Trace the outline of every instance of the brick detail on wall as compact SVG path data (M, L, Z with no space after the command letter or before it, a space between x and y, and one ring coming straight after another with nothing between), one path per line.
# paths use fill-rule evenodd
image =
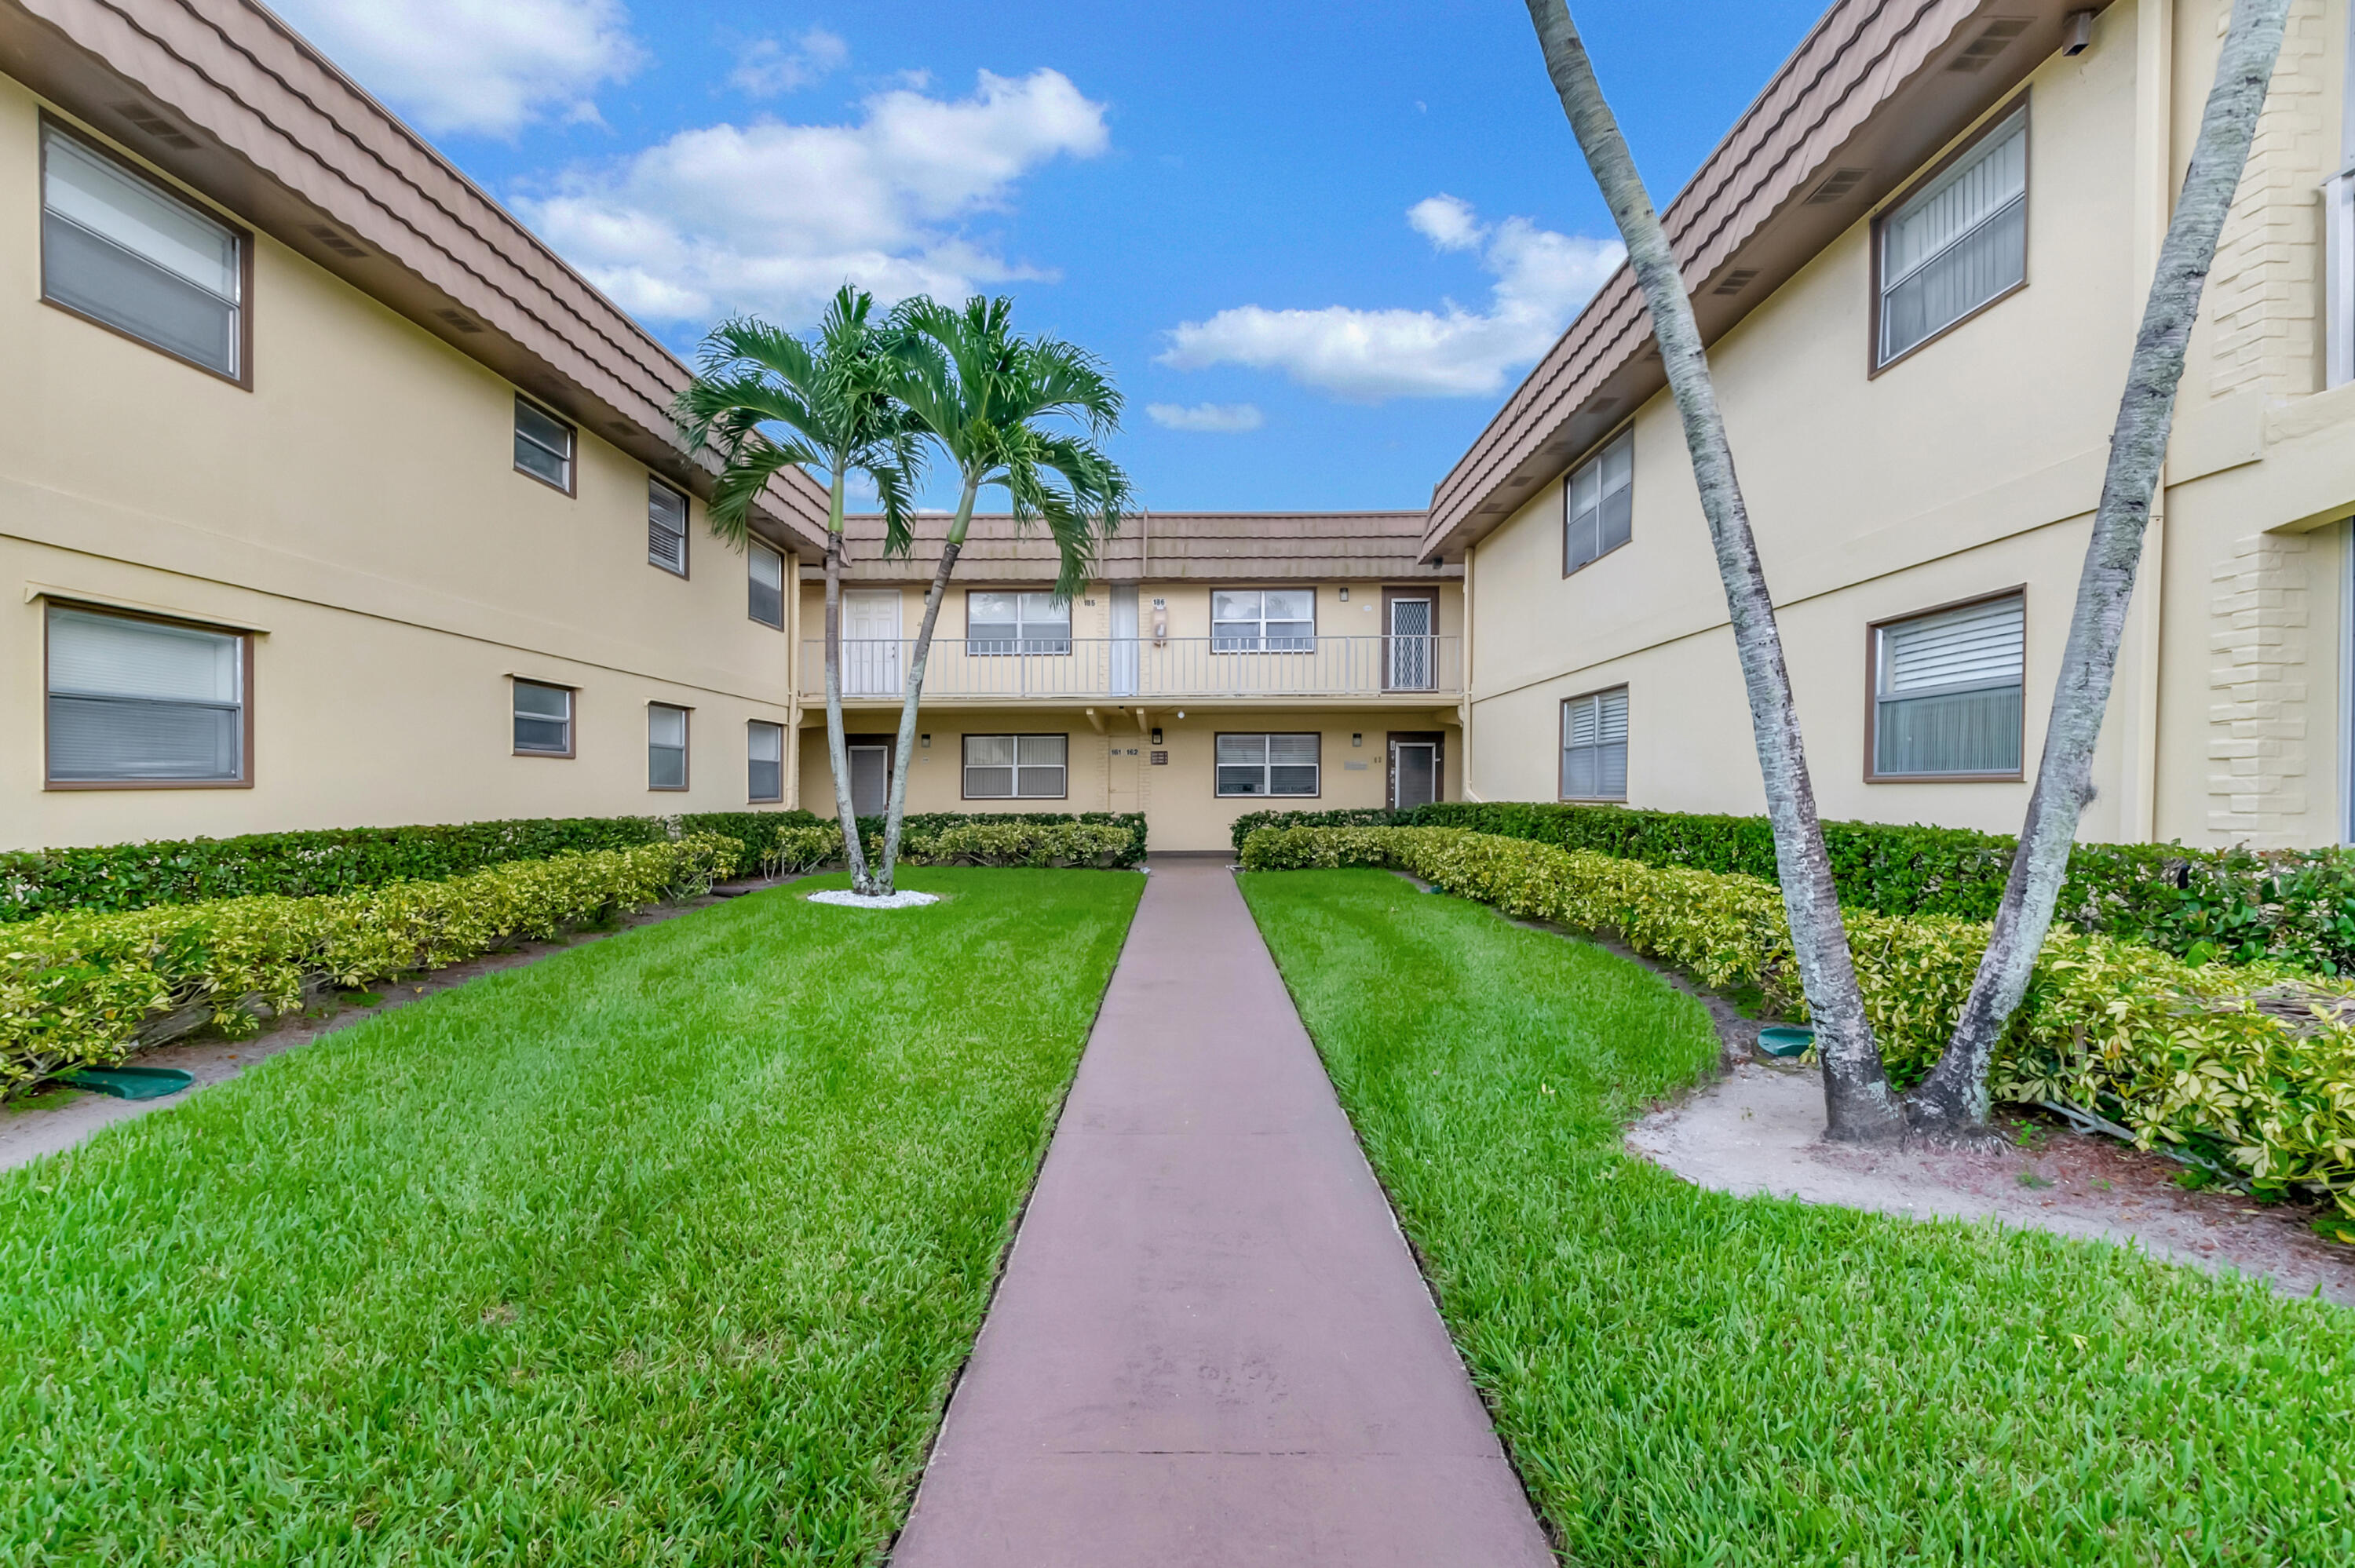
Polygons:
M2281 55L2238 192L2222 232L2207 287L2206 310L2215 328L2209 353L2206 396L2215 399L2252 387L2273 397L2290 397L2320 389L2319 341L2321 239L2318 183L2333 172L2338 141L2332 79L2343 58L2344 42L2326 27L2326 0L2294 0ZM2216 27L2221 39L2232 6L2217 4Z
M2211 832L2257 847L2286 847L2297 840L2307 804L2308 733L2307 662L2309 644L2308 538L2300 535L2267 535L2243 539L2215 567L2211 580L2210 627L2211 706L2208 736L2208 828Z

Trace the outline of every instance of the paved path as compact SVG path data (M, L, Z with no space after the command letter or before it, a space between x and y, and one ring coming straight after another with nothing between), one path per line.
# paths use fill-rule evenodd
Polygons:
M1549 1550L1230 874L1219 863L1162 861L1151 878L997 1294L892 1561L895 1568L1184 1568L1249 1564L1516 1568L1552 1563Z

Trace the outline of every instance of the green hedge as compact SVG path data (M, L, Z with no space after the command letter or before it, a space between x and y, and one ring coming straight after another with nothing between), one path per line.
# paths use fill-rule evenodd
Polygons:
M2341 1010L2355 1010L2355 984L2316 981L2274 966L2190 966L2147 946L2061 928L2047 940L2027 994L1998 1049L1989 1085L1999 1100L2059 1101L2102 1111L2148 1146L2166 1142L2244 1171L2260 1194L2280 1196L2294 1186L2328 1193L2355 1216L2355 1033ZM1241 860L1251 871L1355 864L1390 865L1511 914L1588 931L1606 931L1720 989L1757 985L1777 1007L1805 1016L1779 887L1758 877L1657 865L1514 838L1445 828L1267 828L1246 837ZM1988 939L1987 925L1945 915L1902 916L1851 910L1848 928L1866 1008L1893 1081L1916 1082L1943 1053Z
M686 834L714 833L739 841L744 872L799 870L808 828L831 820L797 809L637 817L511 820L457 824L326 830L18 852L0 852L0 923L71 910L113 912L258 895L319 896L408 881L444 880L497 864L666 842ZM1017 821L1104 824L1129 828L1134 841L1116 863L1133 866L1143 855L1146 821L1141 813L922 813L906 818L907 837L929 836L962 824ZM879 842L883 818L860 819L868 838Z
M2190 961L2273 962L2326 974L2355 974L2355 851L2337 847L2301 851L2199 850L2177 844L2080 844L2074 848L2055 916L2076 929L2149 945ZM1409 811L1257 812L1237 819L1237 851L1252 830L1272 826L1431 826L1461 828L1643 862L1778 880L1771 829L1766 819L1546 803L1445 801ZM1844 906L1893 916L1947 915L1968 920L1991 920L1999 901L2016 842L2009 836L1937 827L1834 821L1823 824L1827 848Z
M1143 812L937 812L907 814L903 822L903 849L913 858L923 858L920 844L934 840L950 830L967 826L992 827L1007 824L1025 824L1036 827L1074 824L1125 829L1130 836L1125 844L1108 852L1097 863L1124 868L1135 867L1146 857L1146 819ZM858 820L863 843L872 846L870 853L879 853L886 820L880 816L862 816ZM1033 863L1026 859L971 863L1015 864Z
M732 870L741 846L718 834L690 834L674 841L506 863L443 880L400 882L356 892L304 897L268 895L120 912L71 911L16 923L0 941L0 1097L69 1067L117 1062L129 1053L144 1022L159 1014L200 1003L212 1008L214 1022L233 1033L250 1032L250 1000L278 1012L297 1004L305 979L324 976L345 987L459 962L517 938L544 938L629 907L698 893Z

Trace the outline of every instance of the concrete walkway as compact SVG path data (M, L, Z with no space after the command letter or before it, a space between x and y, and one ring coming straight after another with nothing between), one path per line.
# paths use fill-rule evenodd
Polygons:
M1153 874L996 1297L892 1561L896 1568L1181 1568L1240 1564L1533 1568L1554 1561L1224 863L1163 860Z

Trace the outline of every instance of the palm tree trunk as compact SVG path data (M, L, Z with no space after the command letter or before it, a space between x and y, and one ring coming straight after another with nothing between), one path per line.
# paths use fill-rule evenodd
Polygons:
M828 526L825 568L824 664L829 759L837 794L837 818L843 829L844 852L854 891L868 895L874 891L858 827L850 783L841 691L840 580L843 549L845 455L837 453L830 492Z
M926 598L908 673L890 795L880 874L881 892L890 893L901 835L909 767L915 738L922 689L940 606L965 538L977 497L979 473L968 474Z
M1671 390L1680 413L1700 499L1712 538L1748 694L1789 928L1824 1072L1828 1137L1855 1141L1901 1137L1904 1125L1865 1015L1819 824L1775 619L1681 271L1562 0L1527 0L1553 84L1627 247L1630 262L1646 298Z
M1929 1077L1907 1097L1906 1107L1914 1127L1957 1133L1984 1128L1989 1107L1987 1077L1996 1042L2024 994L2049 927L2083 806L2092 795L2091 768L2144 542L2188 345L2222 227L2239 185L2283 39L2288 0L2237 0L2179 199L2166 235L2129 366L2034 789L1991 937L1947 1049Z

